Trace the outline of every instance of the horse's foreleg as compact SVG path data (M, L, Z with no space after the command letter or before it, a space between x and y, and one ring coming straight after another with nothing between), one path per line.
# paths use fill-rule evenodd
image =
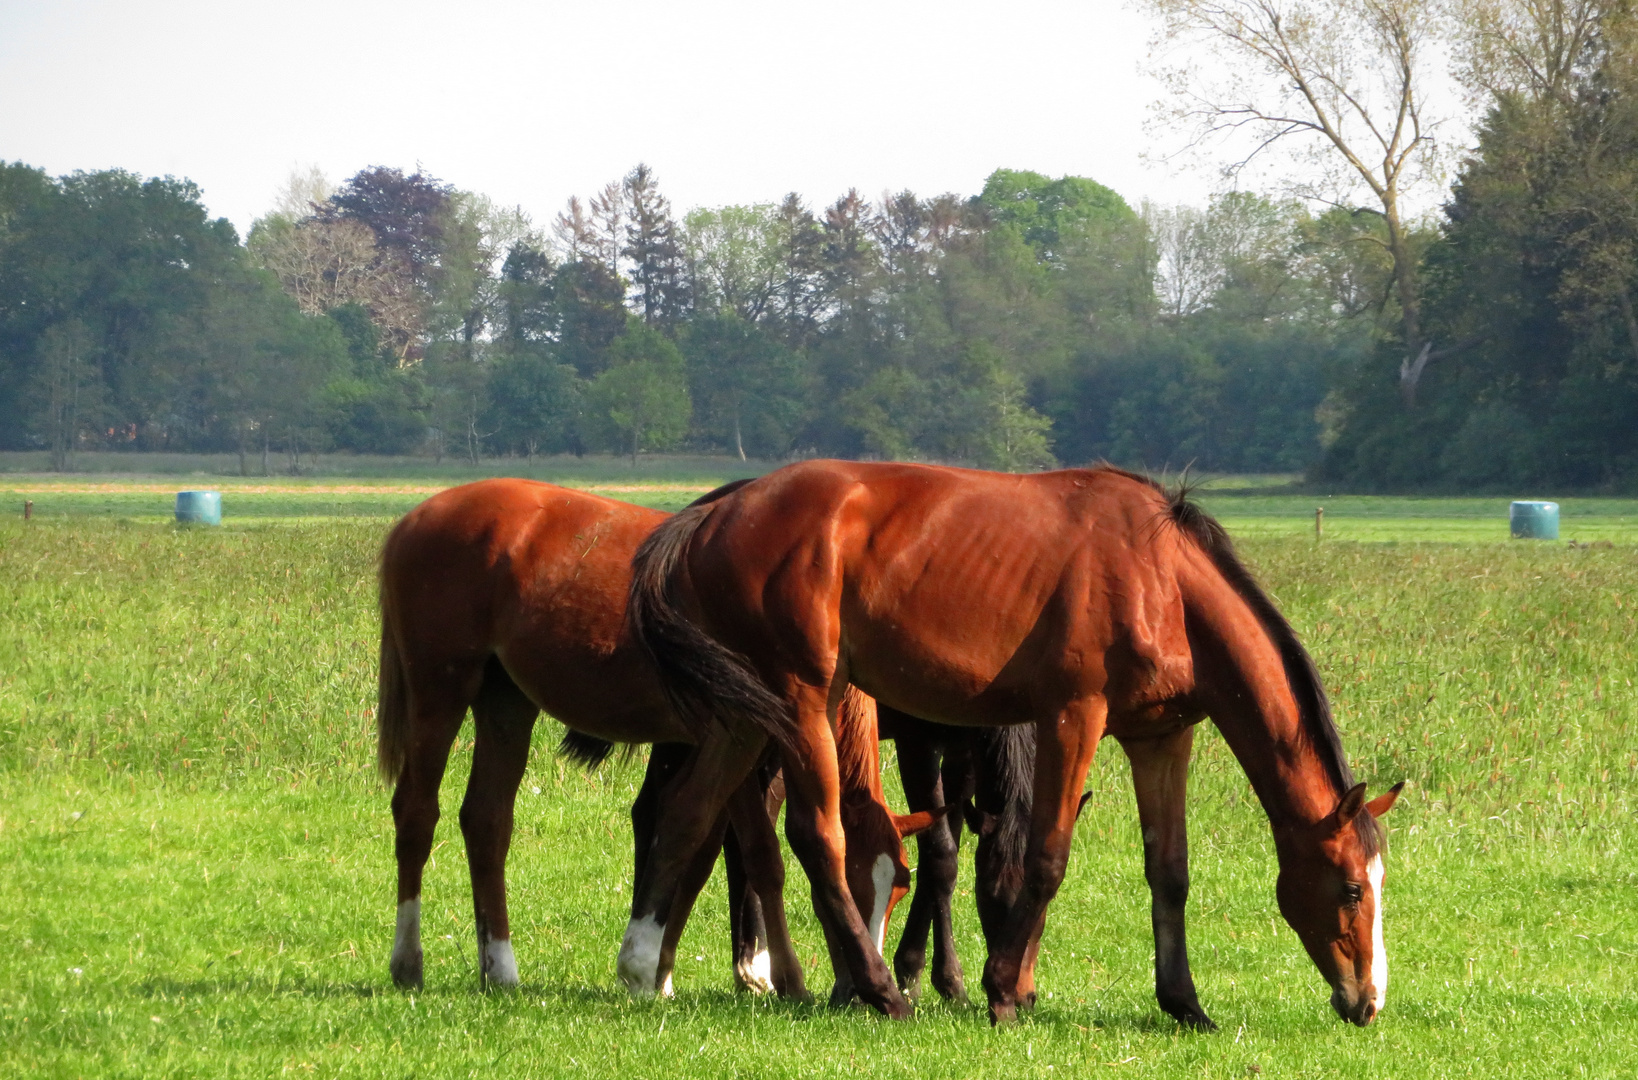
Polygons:
M511 941L506 897L505 866L513 829L515 796L525 771L533 727L539 710L492 660L482 691L474 702L475 745L472 768L459 816L471 875L477 942L480 988L517 986L518 972Z
M914 891L901 939L892 959L898 987L913 1001L919 997L921 974L926 965L926 947L930 929L934 934L934 967L932 979L935 990L943 996L959 1000L965 997L963 973L955 951L951 923L951 903L958 870L958 849L954 830L961 815L953 812L916 836L918 859ZM938 750L929 739L903 736L895 740L899 768L908 807L911 812L933 810L945 804Z
M962 808L975 794L976 785L971 742L970 738L953 741L944 751L938 797L940 804L952 808L934 828L944 827L949 835L951 856L945 885L933 914L933 941L932 982L935 990L945 998L965 1003L967 999L963 970L956 947L953 914L953 899L959 868L961 840L964 818Z
M662 796L654 838L634 894L631 918L622 940L617 966L619 977L635 995L653 995L663 987L661 970L666 926L681 883L698 851L710 841L729 795L753 768L764 742L748 734L742 741L720 729L714 729L703 745L693 752Z
M410 739L403 769L396 783L391 803L395 827L395 855L398 874L396 927L389 967L394 984L404 988L419 989L423 982L423 954L420 937L420 914L423 871L430 855L439 816L438 793L452 743L464 718L467 705L448 702L437 708L422 707L410 714Z
M1010 1023L1020 1004L1028 1008L1034 1001L1033 967L1036 945L1044 927L1046 909L1060 886L1065 872L1082 786L1107 718L1107 706L1101 697L1074 704L1068 711L1037 723L1038 740L1030 836L1026 851L1019 897L1000 932L1000 939L986 961L983 979L993 1024Z
M1188 961L1185 936L1185 905L1189 887L1185 810L1187 777L1193 738L1192 726L1160 739L1121 741L1130 760L1144 845L1145 875L1152 894L1152 923L1155 942L1155 979L1157 999L1162 1009L1185 1025L1210 1031L1217 1027L1200 1006Z
M814 905L837 967L838 985L892 1018L907 1018L913 1010L894 983L876 942L865 926L847 882L846 841L841 815L841 797L836 745L823 701L803 707L793 731L793 744L784 755L787 792L787 834L810 879ZM846 986L844 975L851 978L851 986Z

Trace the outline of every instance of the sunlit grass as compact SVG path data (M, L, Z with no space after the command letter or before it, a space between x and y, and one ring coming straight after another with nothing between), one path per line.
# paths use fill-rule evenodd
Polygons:
M1393 979L1386 1013L1364 1032L1335 1020L1317 974L1275 912L1267 829L1238 767L1209 728L1199 739L1191 805L1191 949L1203 1003L1224 1028L1217 1036L1185 1035L1153 1006L1146 890L1125 762L1111 743L1095 765L1068 879L1052 910L1040 963L1041 1006L1013 1031L991 1031L981 1009L929 1004L908 1025L732 995L720 876L708 889L683 944L676 1003L632 1003L618 987L612 965L629 898L628 804L640 774L635 762L588 777L550 756L556 725L543 720L520 805L511 876L522 993L484 997L476 992L464 858L454 816L470 753L463 743L445 786L445 817L427 887L428 988L413 996L392 991L385 974L392 919L391 829L384 790L373 780L374 557L387 521L367 518L201 529L77 518L0 522L0 953L0 1074L53 1076L478 1075L1050 1076L1119 1070L1152 1076L1622 1076L1638 1056L1638 872L1632 865L1638 773L1631 642L1638 636L1638 569L1630 539L1607 551L1540 543L1363 543L1251 537L1242 546L1319 657L1355 769L1376 790L1402 777L1413 784L1391 816L1387 913ZM792 863L791 913L814 988L829 986L819 938ZM970 987L983 958L969 895L957 907Z

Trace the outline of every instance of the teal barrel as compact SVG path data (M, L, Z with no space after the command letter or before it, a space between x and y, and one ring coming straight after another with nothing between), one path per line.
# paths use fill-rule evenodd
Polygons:
M1545 501L1513 501L1510 505L1510 529L1512 538L1555 540L1559 539L1559 507L1557 503Z
M184 522L217 525L221 523L222 510L220 493L216 491L183 491L176 494L175 518L179 522Z

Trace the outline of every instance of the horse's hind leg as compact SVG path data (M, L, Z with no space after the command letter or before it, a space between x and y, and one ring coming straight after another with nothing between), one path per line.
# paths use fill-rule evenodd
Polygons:
M397 924L389 968L394 982L399 987L415 989L423 984L423 954L420 939L420 902L424 868L429 857L439 816L438 793L451 747L467 711L467 697L457 678L451 680L455 685L417 690L409 721L410 731L404 765L396 784L391 802L395 826L395 854L398 872Z
M539 709L517 687L497 660L491 659L485 670L483 686L472 706L476 736L472 769L459 817L471 873L481 987L512 987L518 984L518 971L511 943L506 898L505 865L513 829L515 796L526 767L532 731Z
M894 973L900 989L913 1001L918 999L922 972L926 965L926 947L930 930L934 937L933 987L942 997L959 1000L965 999L963 971L954 947L951 907L958 869L958 849L955 831L961 818L957 813L947 815L917 836L918 858L915 887L901 939L893 958ZM938 748L931 739L919 734L895 738L899 769L909 811L932 811L946 804Z
M769 977L767 934L757 893L753 890L746 870L745 859L735 831L731 827L725 835L722 851L728 895L733 971L736 989L760 994L771 992L773 988Z
M656 743L651 748L644 779L631 809L634 843L633 903L642 894L657 831L663 795L667 786L687 762L694 750L690 745L675 743ZM717 854L723 847L725 819L714 826L711 836L685 869L666 921L661 943L657 979L660 996L672 996L675 949L692 908L714 869Z
M801 964L791 940L784 905L785 866L774 824L780 804L784 801L784 783L781 775L759 769L734 792L729 801L729 811L749 890L745 906L761 916L744 936L762 947L749 955L739 979L754 989L753 979L766 985L784 999L810 1001ZM759 941L756 935L758 927L763 931Z
M1192 726L1160 739L1121 741L1130 760L1144 844L1145 875L1152 892L1152 923L1155 942L1155 978L1157 999L1163 1010L1187 1026L1208 1030L1217 1028L1199 1003L1187 956L1185 934L1185 905L1189 887L1185 808L1186 785L1193 737Z
M696 901L715 868L718 856L723 850L728 817L725 812L719 816L706 840L686 866L678 884L666 921L661 943L658 973L660 995L667 997L672 996L676 948Z
M737 738L721 728L714 728L665 791L651 848L633 900L632 915L622 942L616 969L621 979L634 994L646 996L661 990L660 969L666 926L678 889L697 853L710 842L728 796L751 771L764 745L760 740Z
M867 929L848 884L845 835L841 813L841 780L838 769L838 752L826 703L814 688L804 688L791 734L791 745L784 753L787 794L786 829L791 845L809 876L815 912L823 927L837 972L838 990L831 995L834 1003L849 991L891 1018L907 1018L914 1011L898 989L878 949L880 943Z

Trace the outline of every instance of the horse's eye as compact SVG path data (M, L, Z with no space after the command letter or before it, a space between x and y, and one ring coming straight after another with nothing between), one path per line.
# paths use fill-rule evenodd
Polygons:
M1345 902L1350 905L1358 904L1363 899L1363 886L1357 883L1345 882L1342 888L1342 895Z

